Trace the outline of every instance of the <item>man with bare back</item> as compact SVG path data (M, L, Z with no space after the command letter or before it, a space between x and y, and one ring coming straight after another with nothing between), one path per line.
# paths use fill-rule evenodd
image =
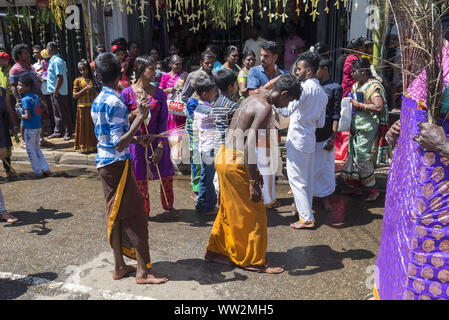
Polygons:
M301 83L294 75L284 75L279 78L270 91L263 91L244 100L240 106L235 112L229 129L226 135L226 142L221 147L215 159L215 166L219 178L220 190L220 209L213 226L206 252L205 260L237 266L247 270L275 274L283 272L283 268L269 266L266 260L267 240L267 232L266 209L261 200L262 196L261 189L263 182L262 178L258 170L256 158L256 142L260 134L264 134L272 116L272 106L279 108L287 107L290 102L301 97Z

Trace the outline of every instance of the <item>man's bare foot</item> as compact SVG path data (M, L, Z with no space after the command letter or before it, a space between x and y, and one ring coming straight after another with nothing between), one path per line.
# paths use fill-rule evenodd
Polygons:
M309 224L305 224L299 221L296 222L289 225L291 226L291 227L295 229L314 228L313 227L315 226L313 222Z
M212 209L212 210L205 213L205 215L217 215L219 210L218 208L216 208Z
M15 217L8 212L3 212L5 213L0 214L0 217L1 221L5 221L10 224L15 223L19 221L19 219Z
M125 265L125 266L118 269L119 270L114 270L112 278L114 279L112 280L117 280L121 279L130 273L135 272L136 272L137 268L137 265L133 264L135 265Z
M293 191L291 189L288 191L288 195L291 195L289 196L293 195Z
M139 284L161 284L166 282L169 280L167 275L155 272L148 270L141 275L136 275L136 283Z
M198 196L193 192L192 191L191 198L195 203L197 200Z
M275 274L279 274L284 272L285 271L283 267L280 267L270 266L267 264L263 265L265 266L256 266L240 267L242 268L249 271L254 271L260 273Z

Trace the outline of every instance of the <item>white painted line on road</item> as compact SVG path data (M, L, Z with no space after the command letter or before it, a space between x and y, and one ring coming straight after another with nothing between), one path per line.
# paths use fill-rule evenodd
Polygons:
M66 290L70 292L77 293L81 293L93 295L102 297L109 300L157 300L154 298L144 296L140 296L108 290L101 290L92 288L82 285L71 283L60 282L56 282L43 278L32 276L28 276L10 273L8 272L0 272L0 279L11 280L20 282L30 286L38 286L43 285L52 290Z

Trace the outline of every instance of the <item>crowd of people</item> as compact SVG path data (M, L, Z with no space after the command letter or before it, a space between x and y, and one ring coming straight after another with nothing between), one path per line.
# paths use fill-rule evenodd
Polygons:
M96 164L103 184L108 216L108 235L115 258L115 280L136 269L125 264L121 254L137 259L137 283L160 283L168 280L167 276L152 272L148 246L148 217L150 213L150 180L159 180L162 207L176 216L181 213L174 206L173 177L173 158L182 157L182 138L188 136L191 165L192 198L198 214L217 215L207 247L206 260L235 265L249 270L270 273L283 273L283 268L271 266L266 260L267 238L266 209L274 209L282 205L276 198L276 175L281 167L279 148L279 117L289 118L286 146L287 152L287 175L294 201L292 213L299 219L290 226L295 229L313 228L315 221L311 206L314 197L321 199L325 210L333 210L329 197L335 190L335 148L348 148L344 174L348 187L345 193L366 194L365 201L375 201L380 194L375 186L372 150L385 135L387 97L382 82L364 54L369 54L362 39L350 42L355 52L345 57L343 82L339 84L331 80L332 61L327 45L319 43L305 51L304 42L291 28L283 55L285 70L279 67L281 49L278 43L261 39L259 29L254 28L241 53L237 47L231 45L224 50L223 61L218 61L215 45L208 45L200 56L199 68L190 73L185 71L185 64L180 51L175 45L170 45L170 56L162 59L158 49L153 49L146 55L140 55L138 45L121 38L113 41L109 53L102 44L95 48L95 61L79 61L78 66L79 76L73 81L73 97L77 103L76 121L73 121L69 102L67 64L59 55L56 43L50 41L45 48L33 47L33 57L38 61L32 66L28 45L15 45L12 55L15 64L9 68L11 58L6 52L0 52L1 151L6 174L11 176L11 135L19 133L25 144L34 174L38 177L48 175L50 170L40 149L46 132L49 139L63 136L66 141L74 138L74 147L84 153L96 152ZM343 97L350 97L353 108L351 129L345 136L339 137L338 127ZM5 210L1 217L9 222L18 221Z

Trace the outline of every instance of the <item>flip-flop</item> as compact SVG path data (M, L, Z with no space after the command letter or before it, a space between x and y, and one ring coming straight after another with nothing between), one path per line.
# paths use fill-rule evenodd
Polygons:
M267 209L275 209L280 207L283 205L277 200L275 200L272 204L265 206Z

